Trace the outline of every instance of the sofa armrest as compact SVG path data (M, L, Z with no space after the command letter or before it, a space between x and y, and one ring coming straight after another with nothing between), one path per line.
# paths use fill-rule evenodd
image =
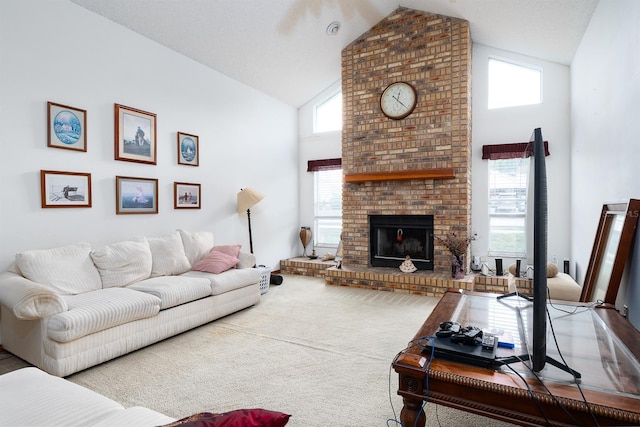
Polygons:
M241 251L238 256L239 262L237 265L237 268L251 268L255 266L256 264L256 258L254 254L243 252Z
M49 287L25 278L20 275L13 272L7 271L0 274L0 304L12 311L13 315L22 320L32 320L45 318L68 310L67 303L61 296Z

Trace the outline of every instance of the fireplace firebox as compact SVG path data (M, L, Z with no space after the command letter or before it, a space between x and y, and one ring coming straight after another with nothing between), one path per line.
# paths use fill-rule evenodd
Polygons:
M418 270L434 270L433 254L434 248L433 225L433 215L369 215L370 235L370 265L374 267L399 267L408 254Z

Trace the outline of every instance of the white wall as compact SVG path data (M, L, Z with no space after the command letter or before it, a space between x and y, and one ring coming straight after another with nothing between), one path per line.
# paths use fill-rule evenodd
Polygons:
M298 114L299 126L298 134L299 142L299 190L298 194L299 200L300 222L299 226L309 226L313 228L314 212L314 186L313 173L307 171L307 162L315 159L342 158L341 131L328 132L313 134L314 106L318 104L341 89L341 82L336 82L328 88L301 107ZM320 256L328 252L335 254L336 248L319 247L315 249ZM297 238L296 255L302 255L302 245ZM309 246L308 252L312 251Z
M482 146L486 144L496 144L522 142L528 142L534 129L540 126L544 140L549 141L550 156L546 160L548 188L548 256L550 262L555 253L562 266L562 259L571 259L570 208L570 118L569 67L524 56L474 43L472 65L472 230L477 235L477 240L472 243L472 254L488 258L488 161L482 159ZM543 102L538 105L523 106L488 110L488 61L490 57L540 67L543 71ZM509 259L504 261L505 268L515 260ZM488 264L493 267L493 259Z
M246 214L236 214L236 193L243 187L250 187L264 194L265 199L252 209L253 242L258 263L278 268L279 260L293 255L298 223L298 187L297 114L296 109L195 62L66 0L4 1L0 18L0 109L0 123L5 132L1 145L0 172L3 194L0 210L0 269L5 269L12 261L15 253L30 249L47 248L78 241L86 241L98 246L138 235L160 235L178 229L214 231L216 243L241 243L248 252L249 246ZM114 102L157 114L157 166L114 160ZM92 173L94 207L82 209L41 209L39 174L41 169ZM88 110L88 153L47 148L46 101L56 102ZM159 215L115 215L115 179L116 175L159 178ZM173 185L174 181L202 183L202 210L173 210ZM176 131L197 134L200 139L200 167L177 165Z
M571 65L572 145L571 155L572 161L572 252L577 262L580 280L584 279L595 235L601 208L604 203L627 201L631 198L640 198L640 181L638 177L638 161L640 157L639 128L640 108L640 3L634 0L600 0ZM629 314L636 326L640 328L640 241L637 237L629 280L624 282L618 296L625 299L630 308Z

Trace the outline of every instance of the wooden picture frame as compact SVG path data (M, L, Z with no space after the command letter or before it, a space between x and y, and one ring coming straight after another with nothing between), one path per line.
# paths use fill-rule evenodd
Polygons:
M116 214L158 214L158 179L152 178L145 178L116 176Z
M156 114L125 106L116 103L114 108L115 118L115 160L143 163L157 165L157 160L156 151L157 147L156 132Z
M598 301L607 304L615 305L620 284L628 258L632 248L640 213L640 200L630 199L629 203L603 204L594 242L580 298L581 302L591 302Z
M41 194L41 208L88 208L92 207L91 176L89 173L43 170L40 171Z
M196 183L174 182L174 209L201 209L201 185Z
M199 138L198 136L182 132L177 132L177 154L178 164L193 166L199 166Z
M87 111L85 110L52 102L47 102L47 147L56 148L85 152L87 151Z

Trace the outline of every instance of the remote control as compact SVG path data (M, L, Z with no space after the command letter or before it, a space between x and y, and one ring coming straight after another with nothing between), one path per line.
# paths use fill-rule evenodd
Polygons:
M493 349L495 345L495 335L490 333L485 333L487 334L483 334L482 342L482 346L484 350L493 350Z

